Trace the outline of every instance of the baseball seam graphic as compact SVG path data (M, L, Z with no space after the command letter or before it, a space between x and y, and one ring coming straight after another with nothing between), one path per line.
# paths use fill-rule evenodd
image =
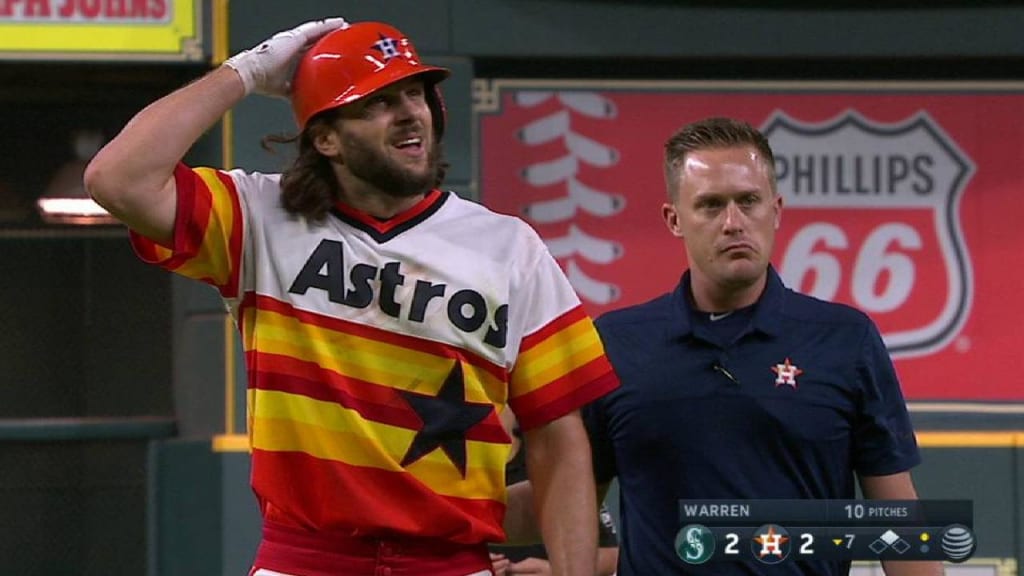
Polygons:
M551 254L564 264L567 277L581 299L602 305L616 301L622 295L619 285L588 276L578 263L578 259L599 265L608 265L624 256L624 248L619 242L598 236L583 229L575 219L579 212L600 218L610 218L621 212L626 205L623 195L597 189L581 181L578 176L581 164L602 169L615 166L621 157L618 150L593 138L573 130L572 123L574 116L613 121L617 115L617 107L613 101L596 92L522 90L515 93L515 102L519 107L530 108L555 99L561 107L554 112L535 118L517 130L517 137L525 146L537 146L560 140L566 150L564 155L528 165L519 172L528 186L539 188L563 182L565 194L528 203L520 211L526 219L536 224L569 223L567 234L556 237L541 235Z

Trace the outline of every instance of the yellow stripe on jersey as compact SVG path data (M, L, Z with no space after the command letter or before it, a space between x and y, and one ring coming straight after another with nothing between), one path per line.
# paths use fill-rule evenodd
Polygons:
M604 351L603 346L589 318L583 318L529 349L521 353L517 361L514 378L521 387L517 388L522 394L542 387L603 355Z
M184 263L175 271L191 278L202 279L210 279L215 286L223 286L228 283L232 269L229 259L231 253L230 241L234 227L243 225L240 221L235 222L236 216L232 194L218 176L216 170L208 168L197 168L192 171L205 183L205 189L197 188L196 194L208 194L212 204L197 255Z
M268 451L299 451L323 459L341 462L349 465L376 468L402 472L401 461L416 435L416 431L363 420L354 412L338 405L284 392L256 391L253 441L253 448ZM471 497L495 493L496 487L501 485L508 445L466 440L466 479L462 478L456 467L441 448L434 450L409 467L408 472L435 491L449 496Z
M260 310L254 336L259 352L281 355L316 363L321 367L346 377L435 396L452 367L453 359L439 356L322 327L303 323L296 318L270 311ZM463 363L464 377L467 384L465 391L467 401L482 403L504 402L506 394L505 384L485 370L468 363ZM246 349L250 348L252 342L246 342Z

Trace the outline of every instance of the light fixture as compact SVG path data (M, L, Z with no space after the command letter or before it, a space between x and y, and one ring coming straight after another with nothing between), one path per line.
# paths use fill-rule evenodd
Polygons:
M72 143L75 154L75 158L61 166L51 179L45 191L37 200L36 206L44 222L51 224L90 225L101 225L118 224L117 220L90 198L84 187L84 171L89 161L103 144L103 135L97 130L77 130L72 135Z

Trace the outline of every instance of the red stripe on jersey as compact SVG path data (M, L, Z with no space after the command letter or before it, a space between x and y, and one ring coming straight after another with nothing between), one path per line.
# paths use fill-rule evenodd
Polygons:
M250 379L250 386L262 390L280 391L300 395L317 400L335 403L345 408L356 411L365 420L419 431L423 425L421 419L396 389L349 377L324 369L312 362L301 361L287 356L263 353L249 353L248 364L256 375ZM496 414L493 410L485 419L467 431L466 440L505 444L510 441Z
M618 387L619 383L618 377L611 369L606 358L603 356L580 368L598 373L586 386L572 388L562 395L556 395L552 392L565 391L565 386L557 382L552 385L527 394L510 402L511 408L516 415L523 430L528 430L563 416L576 409L597 399ZM575 379L580 376L575 371L565 379Z
M162 262L162 258L157 251L161 245L149 239L142 236L133 230L129 230L129 239L132 247L135 252L142 261L150 264Z
M268 296L262 296L251 292L246 295L241 307L255 306L261 310L267 310L295 318L301 323L320 327L359 337L445 358L461 360L465 363L484 370L500 381L508 381L507 370L470 351L447 344L389 331L362 324L297 309L287 303Z
M278 355L260 354L256 362L260 369L256 377L251 379L254 389L285 392L336 404L359 413L363 418L375 422L415 430L422 426L421 420L395 390L367 382L345 377L322 369L310 362L301 362L308 366L309 378L277 372L289 359ZM352 392L359 389L358 395Z
M334 204L337 210L350 217L381 233L385 233L417 217L434 204L440 198L442 193L436 189L432 189L424 198L411 208L394 217L383 221L376 218L371 215L340 202Z
M515 405L514 410L518 415L520 410L524 411L536 409L546 404L554 401L569 393L581 383L587 383L602 379L607 373L614 373L607 358L604 354L590 361L569 373L552 381L547 385L512 399Z
M201 178L188 167L179 163L175 169L174 175L177 189L177 207L174 236L174 253L163 266L167 270L176 270L196 255L209 224L209 217L211 210L210 192Z
M207 230L210 225L210 219L213 201L211 192L207 184L193 171L189 170L182 174L193 182L192 193L189 198L191 206L186 214L186 223L193 224L188 226L177 226L175 243L176 251L190 257L198 253Z
M299 452L270 452L258 449L253 451L252 483L268 521L313 530L347 531L362 536L383 536L397 534L445 539L466 544L503 540L502 523L505 507L502 502L484 498L476 499L450 497L437 494L406 472L354 466L335 461L323 460Z
M163 247L173 250L172 254L164 260L157 251L160 244L133 232L131 242L136 251L144 261L157 264L169 271L174 271L182 266L195 256L201 243L208 225L211 208L210 192L199 176L186 165L179 163L175 168L173 176L175 180L176 194L176 211L172 245ZM237 206L237 198L232 199Z

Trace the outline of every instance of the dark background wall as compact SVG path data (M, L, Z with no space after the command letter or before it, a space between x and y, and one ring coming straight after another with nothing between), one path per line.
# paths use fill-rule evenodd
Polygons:
M147 102L205 72L205 64L69 63L0 59L0 191L0 317L0 558L0 574L242 574L251 553L254 526L243 452L214 451L212 437L225 431L244 432L243 375L235 341L225 340L223 309L212 290L140 264L131 253L122 229L85 230L45 226L27 209L57 166L69 159L68 139L74 127L97 127L110 136ZM445 92L449 108L447 154L453 165L448 184L459 193L476 196L472 79L476 78L825 79L1022 79L1024 8L1012 2L841 2L441 0L394 0L388 3L316 0L237 0L229 4L228 51L248 48L275 32L309 19L340 14L352 20L378 19L393 23L413 38L424 58L455 70ZM968 497L976 499L976 524L985 526L979 555L1022 559L1021 446L1010 441L987 447L929 446L917 478L923 495L936 498ZM293 129L286 103L253 96L234 111L226 148L236 165L255 170L276 170L284 161L259 149L261 135ZM980 423L977 416L914 415L920 429L971 429ZM216 130L189 155L193 163L221 165L224 153ZM233 422L225 423L225 384L235 384ZM206 5L207 49L212 56L210 12L221 2ZM999 428L1022 429L1018 415L1000 419Z

